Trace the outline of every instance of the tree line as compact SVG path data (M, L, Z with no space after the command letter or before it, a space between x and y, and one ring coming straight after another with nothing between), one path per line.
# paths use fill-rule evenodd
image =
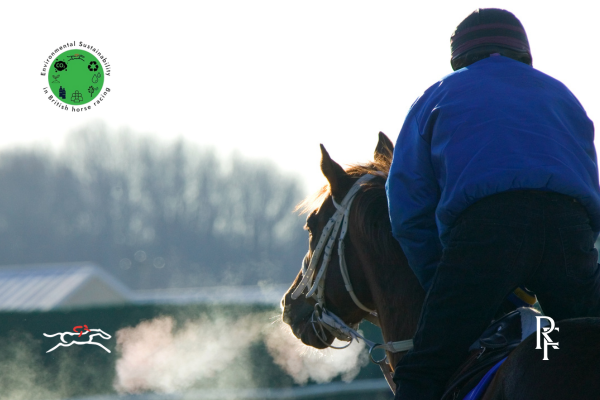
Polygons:
M284 174L268 162L252 161L234 155L226 160L218 157L213 150L199 148L183 140L170 144L126 133L114 134L100 125L88 127L71 135L58 153L36 149L5 150L0 153L0 262L4 265L85 261L95 262L134 288L209 286L225 284L255 284L259 282L289 282L295 274L307 247L306 234L302 230L303 220L292 211L303 195L298 178Z

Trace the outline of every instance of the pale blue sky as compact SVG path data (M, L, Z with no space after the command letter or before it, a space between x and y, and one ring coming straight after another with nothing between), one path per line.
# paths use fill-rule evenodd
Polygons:
M281 167L302 177L311 191L323 182L319 170L319 143L324 143L333 158L343 164L369 159L381 129L395 141L408 108L427 87L451 71L449 63L449 38L455 26L477 7L497 7L509 9L523 22L530 39L535 67L564 82L580 100L593 120L600 120L600 85L596 77L600 58L598 54L600 1L483 1L461 0L455 1L320 1L76 2L13 2L4 4L0 19L2 88L0 148L33 143L46 146L60 146L66 133L93 121L104 121L112 130L125 128L170 140L182 136L198 144L214 146L224 155L236 150L248 158L270 158ZM48 53L60 44L74 40L92 44L107 55L112 66L111 92L100 107L80 115L58 110L43 95L44 78L39 75Z

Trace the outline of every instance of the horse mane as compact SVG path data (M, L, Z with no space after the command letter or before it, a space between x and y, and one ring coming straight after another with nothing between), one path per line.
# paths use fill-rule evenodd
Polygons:
M351 164L344 170L348 175L357 179L364 175L369 174L374 176L374 178L362 184L363 189L357 196L354 202L355 211L352 215L351 225L355 227L364 237L374 238L368 242L373 253L389 259L397 250L398 244L391 234L391 225L389 219L385 186L391 164L391 158L380 156L375 158L377 160L362 164ZM324 185L316 192L309 196L296 206L295 211L299 211L301 215L305 213L309 214L321 207L326 198L331 195L329 185Z
M358 177L367 174L376 176L362 185L363 190L358 193L354 201L354 210L350 216L349 225L354 227L364 238L370 238L366 242L371 253L382 259L389 260L396 257L400 246L392 235L388 209L387 195L385 188L391 161L385 162L378 160L369 164L352 165L348 171Z
M347 174L358 179L361 176L368 174L379 176L384 179L384 185L388 175L391 164L391 159L387 157L378 157L376 161L369 162L364 164L351 164L344 170ZM300 215L310 213L319 208L327 197L331 194L329 185L327 184L321 187L318 191L308 196L295 207L294 212L299 212ZM363 184L366 186L372 186L372 181Z

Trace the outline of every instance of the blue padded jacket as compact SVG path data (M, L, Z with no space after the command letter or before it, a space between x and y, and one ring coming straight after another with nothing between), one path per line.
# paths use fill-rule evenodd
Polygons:
M450 74L429 88L411 107L398 138L386 187L393 233L406 255L411 267L424 287L428 288L453 225L463 210L480 199L504 191L523 189L547 190L569 195L579 200L587 208L594 231L600 231L600 193L597 160L594 144L594 126L576 97L560 82L523 63L498 55L494 55Z

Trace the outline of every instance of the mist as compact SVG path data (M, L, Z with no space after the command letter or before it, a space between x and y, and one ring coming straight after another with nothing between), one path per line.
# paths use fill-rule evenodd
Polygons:
M265 345L274 362L279 366L298 384L304 385L310 382L327 383L340 376L342 380L348 382L355 378L361 367L369 363L365 346L356 342L344 350L317 350L306 346L299 340L295 338L288 327L279 321L267 323L270 314L260 314L236 319L227 317L211 318L205 315L197 319L188 321L180 329L175 329L172 317L162 317L140 323L136 326L119 330L116 334L119 357L116 364L117 377L113 386L118 393L136 393L150 391L165 393L181 392L193 388L209 386L213 388L231 388L234 379L236 386L247 388L257 387L249 371L252 367L248 361L250 347L260 342Z

